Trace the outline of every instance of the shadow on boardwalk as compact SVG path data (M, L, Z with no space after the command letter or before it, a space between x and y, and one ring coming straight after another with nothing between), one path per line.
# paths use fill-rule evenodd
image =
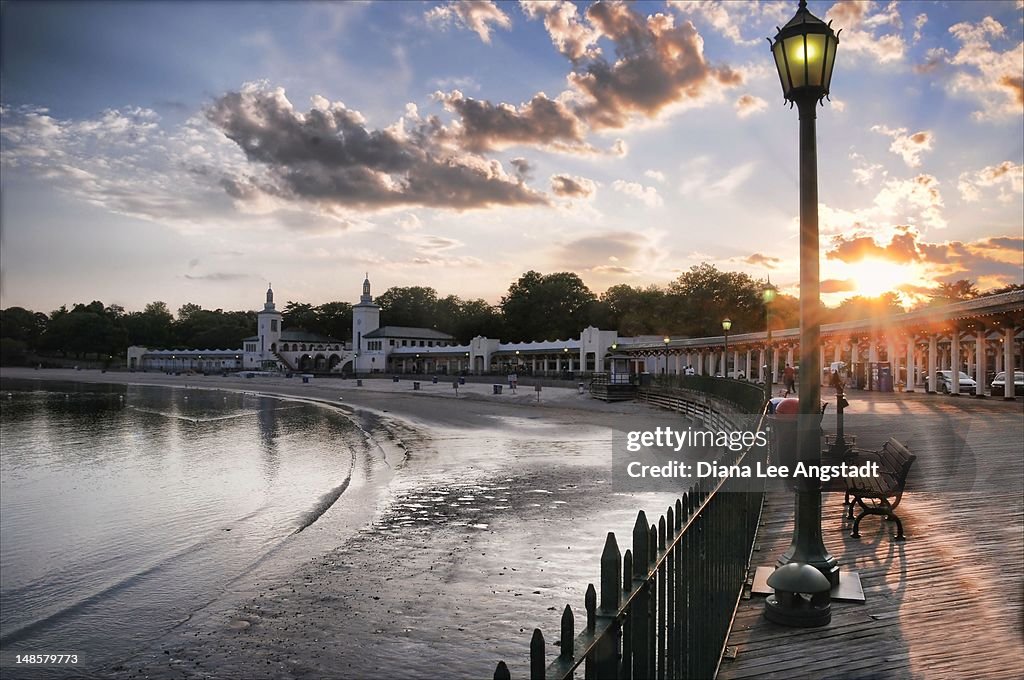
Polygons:
M839 560L842 569L859 572L866 596L866 603L834 603L832 624L820 629L792 629L769 622L763 617L764 597L742 601L727 645L737 648L737 658L723 661L718 678L1017 677L1024 666L1024 632L1022 628L1024 584L1024 452L1024 415L1021 404L935 397L901 398L894 396L856 402L846 430L859 435L858 446L876 449L891 435L908 445L919 458L908 480L908 491L899 509L908 536L904 544L892 540L894 526L871 516L862 521L860 540L849 537L851 521L844 518L841 492L824 495L822 525L826 545ZM790 543L794 499L789 494L775 493L767 495L753 566L771 565ZM834 417L823 423L827 432L834 424Z

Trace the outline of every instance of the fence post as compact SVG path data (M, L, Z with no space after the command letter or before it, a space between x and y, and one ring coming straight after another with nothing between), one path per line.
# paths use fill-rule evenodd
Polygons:
M540 629L536 628L533 633L530 645L530 676L531 680L544 680L546 668L544 656L545 648L545 643L543 635Z
M625 617L622 626L622 651L619 677L623 680L630 680L632 676L632 641L633 609L632 605L625 613ZM626 594L630 593L633 576L633 559L631 550L627 549L624 555L623 561L622 582L623 590Z
M617 612L621 601L621 557L614 533L610 531L607 536L605 546L601 558L601 608L607 613Z
M574 655L574 639L575 635L574 628L574 617L570 605L567 604L564 609L561 620L561 651L560 656L565 659L572 659Z
M587 613L587 631L594 631L596 626L596 606L597 600L596 591L593 584L590 583L585 594L585 606Z
M510 673L508 668L504 661L499 661L496 668L493 676L493 680L511 680Z
M660 585L656 572L649 580L648 631L648 651L649 657L647 678L655 678L658 664L658 614L657 607L660 596ZM656 525L651 524L649 528L650 565L656 563L658 551L658 533Z
M647 578L650 561L650 537L645 512L639 511L633 532L633 576L635 581L639 580L640 584L630 609L632 658L633 662L632 677L641 680L647 680L650 676L650 621L650 585Z

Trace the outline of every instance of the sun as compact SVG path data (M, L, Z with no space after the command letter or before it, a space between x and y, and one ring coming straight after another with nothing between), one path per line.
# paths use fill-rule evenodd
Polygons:
M855 293L867 297L875 297L890 292L898 292L899 287L915 278L915 272L905 264L899 264L884 260L874 259L866 259L847 265L849 278L853 280L855 287Z

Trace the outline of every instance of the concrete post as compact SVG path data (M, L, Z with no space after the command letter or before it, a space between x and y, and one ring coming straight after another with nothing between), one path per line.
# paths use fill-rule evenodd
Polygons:
M951 389L952 394L959 396L960 390L960 382L959 378L960 368L959 354L960 350L960 334L959 330L954 328L951 338L951 342L950 353L951 359L950 363L952 388Z
M1004 347L1004 359L1003 361L1006 378L1005 382L1004 395L1005 400L1015 400L1015 384L1014 343L1014 331L1013 326L1005 328Z
M935 393L937 390L937 336L932 333L929 337L928 358L927 356L928 366L928 393Z
M976 393L976 397L981 398L985 396L986 368L986 329L979 323L975 331L975 379L978 385Z
M915 377L916 365L914 354L914 337L908 337L906 341L906 384L905 391L910 392L915 392L914 388L916 383Z

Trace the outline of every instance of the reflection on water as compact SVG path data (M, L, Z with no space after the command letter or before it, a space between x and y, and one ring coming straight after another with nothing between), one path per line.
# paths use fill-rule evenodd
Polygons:
M40 651L78 653L88 669L99 669L152 639L216 596L228 583L291 534L323 497L346 482L352 467L351 424L330 408L246 394L161 388L4 381L0 412L0 635L6 671L9 655Z

